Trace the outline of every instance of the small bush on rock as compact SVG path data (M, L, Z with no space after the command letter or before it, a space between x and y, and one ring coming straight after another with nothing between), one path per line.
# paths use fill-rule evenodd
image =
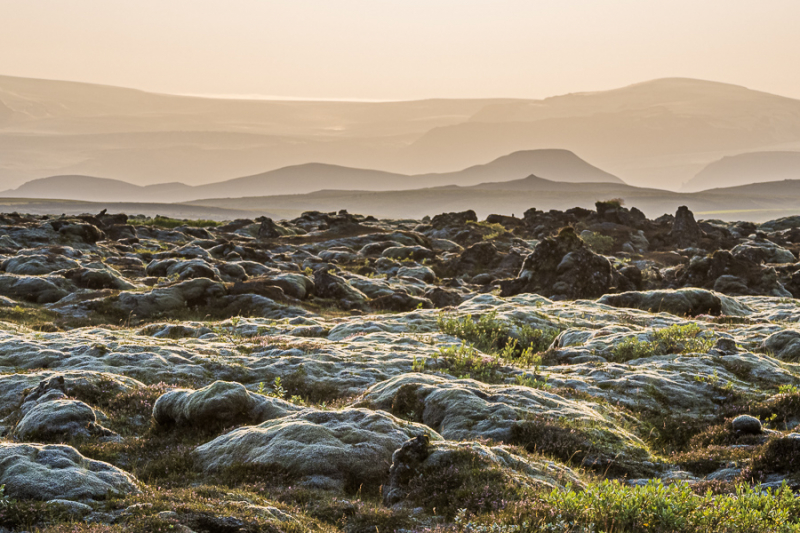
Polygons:
M685 325L676 324L651 332L649 341L642 341L632 338L626 339L618 343L613 349L609 360L616 362L624 362L640 358L674 354L707 353L714 346L714 337L710 335L704 335L705 330L693 322Z
M472 344L479 350L485 353L500 355L504 358L524 365L538 364L541 360L534 355L547 349L559 332L554 329L537 329L525 324L516 324L497 318L496 311L481 315L476 322L471 316L451 317L441 314L437 319L438 329L443 333L457 337Z
M443 363L443 370L449 374L462 379L473 379L487 383L498 383L503 381L502 376L499 371L502 366L495 358L482 355L471 346L467 345L440 348L439 354Z

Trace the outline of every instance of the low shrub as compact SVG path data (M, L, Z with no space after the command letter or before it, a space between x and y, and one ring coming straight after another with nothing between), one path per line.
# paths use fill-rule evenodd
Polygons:
M487 383L499 383L503 382L503 376L499 371L502 366L496 358L480 354L473 346L463 344L459 346L451 346L439 349L439 356L441 360L440 369L449 374L462 379L473 379Z
M800 501L787 486L775 491L742 485L735 486L733 494L696 494L687 483L681 482L666 485L659 481L651 481L643 486L627 486L619 482L607 480L581 490L555 490L539 497L512 504L502 511L470 521L463 520L452 530L459 531L510 533L532 533L541 531L650 533L655 532L716 533L800 532Z
M480 316L476 322L471 316L451 317L441 313L437 319L438 329L443 333L457 337L472 344L476 348L485 353L497 355L516 363L529 366L541 364L541 358L537 354L547 349L559 333L558 329L537 329L525 324L511 322L497 318L497 314L493 311Z
M603 235L596 232L586 233L581 235L581 239L595 252L601 254L607 254L613 251L614 245L614 237Z
M633 338L626 339L616 344L609 358L613 362L624 362L640 358L674 354L707 353L713 346L715 340L713 334L709 335L698 325L693 323L682 325L676 324L651 332L647 341L643 341Z

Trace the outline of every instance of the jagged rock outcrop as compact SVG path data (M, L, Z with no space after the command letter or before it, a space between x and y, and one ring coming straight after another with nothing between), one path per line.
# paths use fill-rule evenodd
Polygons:
M579 298L596 298L608 292L614 283L613 269L608 259L591 251L572 228L563 228L556 237L546 239L539 243L533 252L525 260L517 278L502 284L502 295L508 296L525 292L537 293L550 298L572 299Z
M677 211L671 229L670 235L678 247L683 248L695 247L698 246L703 235L702 231L696 221L692 212L685 206L680 206Z

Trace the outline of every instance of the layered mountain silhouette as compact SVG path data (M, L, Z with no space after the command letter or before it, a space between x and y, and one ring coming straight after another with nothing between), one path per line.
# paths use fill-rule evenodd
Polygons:
M482 217L495 213L519 216L532 206L540 210L565 209L576 207L593 208L598 200L619 199L642 210L649 217L673 214L679 206L686 205L699 216L707 219L744 220L763 221L796 214L800 199L800 180L790 180L762 183L690 193L683 193L631 186L623 183L570 183L553 181L535 176L530 176L523 179L497 183L485 183L467 187L452 186L400 191L318 191L310 194L241 198L219 198L188 202L184 206L206 207L255 214L261 210L268 211L282 217L294 217L307 210L334 211L344 209L356 213L368 213L379 217L392 218L420 217L446 212L473 209Z
M683 186L685 191L695 191L708 189L782 180L791 180L800 179L800 151L789 152L785 151L761 152L748 153L725 157L707 166L692 179Z
M596 201L616 198L640 209L651 218L675 212L678 206L687 205L699 218L712 219L765 221L786 216L795 216L800 202L800 180L787 180L716 189L692 193L682 193L630 186L623 183L572 183L552 181L534 175L522 179L495 183L484 183L466 187L454 185L399 191L327 190L304 194L235 198L215 198L179 203L167 203L157 200L145 203L133 203L126 198L96 202L46 199L0 198L0 210L48 214L99 212L103 209L132 214L162 215L180 218L206 218L221 220L267 216L274 218L293 218L308 210L337 211L341 209L387 218L418 218L443 212L474 209L482 218L492 213L521 216L527 209L551 210L577 207L593 208Z
M551 149L517 152L497 159L487 164L473 166L457 172L419 175L407 175L317 163L292 166L255 175L194 187L179 183L172 183L141 186L118 180L85 176L56 176L29 181L14 190L0 192L0 197L61 199L95 201L162 202L181 202L205 198L266 196L309 193L323 189L385 191L423 188L446 185L473 185L485 182L498 182L514 180L532 174L563 182L598 182L623 183L620 179L591 165L571 152L564 150Z
M679 78L655 80L608 91L577 93L539 100L510 99L430 100L403 102L346 102L231 100L154 94L135 90L88 84L0 76L0 182L13 189L32 179L57 175L108 176L139 185L179 182L194 186L311 162L387 172L406 176L453 172L519 151L552 148L570 150L630 184L677 190L712 162L744 152L800 151L800 101L727 84Z

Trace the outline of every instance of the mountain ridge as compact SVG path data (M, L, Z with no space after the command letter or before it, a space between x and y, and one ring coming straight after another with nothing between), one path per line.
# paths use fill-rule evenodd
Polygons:
M605 181L623 183L620 179L590 164L571 152L565 150L550 149L512 153L484 164L472 166L456 172L436 174L404 175L369 169L360 169L322 163L307 163L209 184L194 186L181 183L170 183L141 186L124 181L98 177L69 175L41 178L27 182L16 189L0 192L0 197L53 198L90 201L112 201L123 195L130 200L148 202L165 200L164 195L170 195L169 201L179 202L216 197L242 197L297 193L308 193L323 189L348 190L403 190L440 185L472 185L485 181L507 181L531 174L543 174L559 181Z

